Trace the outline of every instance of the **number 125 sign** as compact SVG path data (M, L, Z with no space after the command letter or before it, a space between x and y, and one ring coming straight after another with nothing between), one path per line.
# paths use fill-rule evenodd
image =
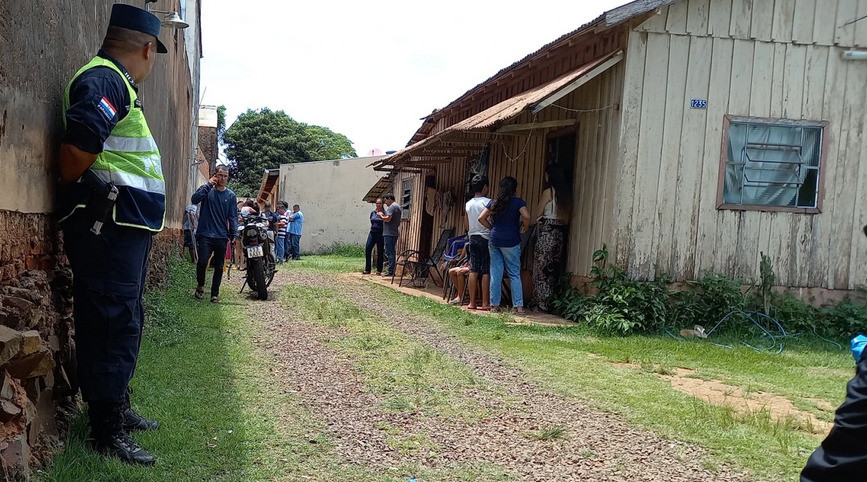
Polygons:
M691 99L690 107L693 109L706 109L707 107L707 100L705 99Z

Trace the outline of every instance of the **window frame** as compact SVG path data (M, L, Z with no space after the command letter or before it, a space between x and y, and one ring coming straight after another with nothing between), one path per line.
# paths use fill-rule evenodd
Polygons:
M823 203L825 192L824 183L829 141L828 130L829 121L798 120L790 119L724 115L723 126L721 139L716 210L777 212L784 212L806 214L817 214L822 213ZM766 124L781 126L821 128L821 140L817 184L816 207L800 207L778 206L735 204L725 203L724 198L726 166L728 159L728 153L729 131L732 122L739 123Z
M401 221L409 221L411 218L411 211L414 194L414 180L411 176L410 178L401 179L401 188L399 192L399 201L398 205L400 206L402 213Z

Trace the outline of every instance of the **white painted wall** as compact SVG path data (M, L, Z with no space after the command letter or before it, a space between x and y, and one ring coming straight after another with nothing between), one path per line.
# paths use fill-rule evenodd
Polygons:
M299 204L304 217L301 247L302 253L315 253L324 251L335 244L364 245L370 228L369 215L374 205L361 201L369 189L382 175L366 166L383 156L287 164L280 165L279 199L287 201L290 207L294 204Z

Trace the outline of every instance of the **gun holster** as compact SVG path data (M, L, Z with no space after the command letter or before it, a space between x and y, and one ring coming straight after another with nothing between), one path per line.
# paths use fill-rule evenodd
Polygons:
M103 225L109 220L118 196L118 190L113 182L106 182L99 178L95 172L88 168L82 176L82 180L94 192L87 204L86 212L93 223L90 231L96 235L100 235Z

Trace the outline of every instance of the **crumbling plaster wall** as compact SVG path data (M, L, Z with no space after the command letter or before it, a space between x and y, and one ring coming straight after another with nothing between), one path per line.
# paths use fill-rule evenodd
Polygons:
M71 402L76 388L71 335L71 282L54 216L56 157L62 133L61 105L64 88L70 77L98 51L114 1L96 0L0 0L0 458L4 477L26 477L32 465L44 462L63 437L63 419L55 416ZM200 47L198 26L193 24L195 43L190 49L185 40L190 34L163 29L161 39L170 52L159 56L150 77L142 84L139 94L153 134L161 150L167 187L167 230L157 236L152 261L152 281L158 281L165 272L163 261L177 241L183 210L189 199L193 165L194 124L198 106L198 67ZM179 0L160 0L152 6L161 10L179 10ZM198 12L198 2L186 0L186 9ZM143 2L123 2L142 6Z

